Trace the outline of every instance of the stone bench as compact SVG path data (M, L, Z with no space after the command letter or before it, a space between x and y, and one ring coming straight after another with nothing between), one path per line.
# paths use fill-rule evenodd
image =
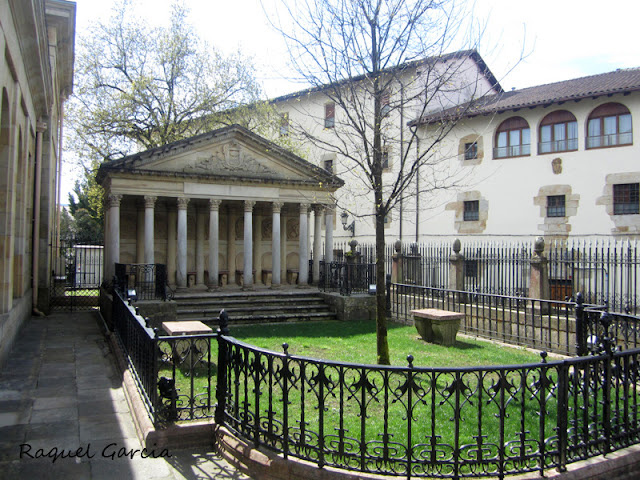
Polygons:
M464 313L455 312L430 308L424 309L412 310L415 326L422 339L428 342L445 346L453 346L456 340L456 336L459 329L460 320L464 318Z

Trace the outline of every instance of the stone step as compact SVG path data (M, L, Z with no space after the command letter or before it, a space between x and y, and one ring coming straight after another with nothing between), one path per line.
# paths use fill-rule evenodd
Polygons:
M263 323L290 323L312 321L337 320L336 315L332 312L307 312L299 314L289 315L284 314L280 315L271 315L261 314L236 316L230 317L229 325L232 327L233 325ZM181 318L180 321L195 320L203 322L215 330L218 326L217 318L213 319L203 319L198 316L193 318Z
M210 306L210 308L178 308L178 315L181 316L192 314L201 314L209 316L214 315L218 315L223 308L230 315L246 312L256 312L256 306L242 306L237 306L226 307L214 306ZM259 305L259 311L264 312L269 312L273 313L284 312L327 311L329 307L325 304L313 303L315 304L299 305L292 304L290 305L283 304L267 305Z

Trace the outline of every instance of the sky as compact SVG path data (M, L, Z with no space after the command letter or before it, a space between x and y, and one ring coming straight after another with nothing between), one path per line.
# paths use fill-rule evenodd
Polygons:
M486 26L483 44L479 51L489 68L505 90L517 89L611 71L620 68L640 67L640 49L637 34L640 3L631 0L530 0L475 0L475 10L478 21ZM302 89L304 85L291 81L288 71L287 56L282 39L269 25L261 0L184 0L191 11L190 20L200 35L223 52L230 53L240 49L244 55L253 57L266 96L274 97ZM115 0L75 0L77 7L76 36L84 35L91 23L108 17ZM135 0L145 8L150 23L162 23L168 21L170 0ZM73 183L74 172L64 172L63 183L68 191ZM514 65L523 52L526 57ZM63 193L63 204L68 196ZM262 0L268 4L273 0Z

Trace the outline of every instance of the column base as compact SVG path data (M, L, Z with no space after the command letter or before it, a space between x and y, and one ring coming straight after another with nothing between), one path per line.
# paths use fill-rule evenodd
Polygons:
M272 283L269 288L275 290L282 289L282 284L274 284Z

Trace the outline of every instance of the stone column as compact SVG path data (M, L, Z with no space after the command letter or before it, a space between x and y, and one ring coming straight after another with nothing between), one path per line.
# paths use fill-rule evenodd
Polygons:
M153 196L145 196L144 199L145 210L144 215L144 263L149 264L155 264L154 247L154 208L157 197Z
M334 205L327 205L325 211L325 263L327 265L333 261L333 236L334 214Z
M255 284L262 284L262 277L261 273L262 269L261 260L261 245L260 247L261 239L261 220L257 214L255 220L253 227L253 267L255 271Z
M244 289L251 289L253 286L253 267L252 263L253 252L252 245L253 241L252 234L253 230L252 219L252 212L256 202L254 201L244 200L244 245L243 286Z
M273 202L272 205L272 281L271 288L279 288L281 285L281 236L281 220L280 215L283 203L279 202Z
M178 288L187 288L187 207L190 199L184 197L180 197L177 199L178 205L177 243L177 271L176 275L177 285Z
M136 263L140 263L140 264L145 262L145 211L143 202L137 202L137 211L136 234Z
M196 286L204 288L205 252L204 254L205 231L205 220L204 213L200 208L196 208L196 281Z
M287 252L287 243L286 220L286 216L283 216L281 212L280 221L280 234L281 238L280 243L281 249L280 256L280 260L281 278L284 283L288 283L287 274L286 260Z
M453 241L453 253L449 258L449 289L461 292L465 291L464 278L464 255L460 253L461 251L461 243L459 239ZM462 293L458 293L458 300L461 304L466 302L466 294ZM404 275L404 265L401 265L402 269L400 273ZM402 262L403 260L401 254L399 253ZM404 281L404 277L402 279L398 281Z
M169 207L167 211L167 266L168 284L175 286L176 284L176 270L177 248L176 242L177 240L177 210L173 207Z
M322 205L316 205L313 207L314 213L314 232L313 255L313 284L318 285L320 277L321 239L321 225L323 209Z
M309 205L304 203L300 204L299 222L300 226L299 231L299 270L298 283L300 287L308 284L308 263L309 259L308 244L308 217L307 213Z
M550 300L550 285L548 273L548 261L544 254L545 243L543 237L538 237L534 243L534 253L530 261L530 283L528 296L535 299L546 300ZM549 310L549 302L539 302L541 314L546 314Z
M234 284L236 281L235 277L236 269L235 261L236 251L235 243L236 239L235 228L235 215L233 215L231 207L227 207L228 216L227 223L228 223L227 230L227 254L228 276L228 284Z
M219 287L219 207L222 200L216 199L210 199L209 202L210 211L209 232L209 290L214 289Z
M119 263L120 245L120 204L122 199L122 195L113 194L109 194L107 198L108 222L108 226L106 234L105 250L105 280L110 282L115 274L115 264Z

